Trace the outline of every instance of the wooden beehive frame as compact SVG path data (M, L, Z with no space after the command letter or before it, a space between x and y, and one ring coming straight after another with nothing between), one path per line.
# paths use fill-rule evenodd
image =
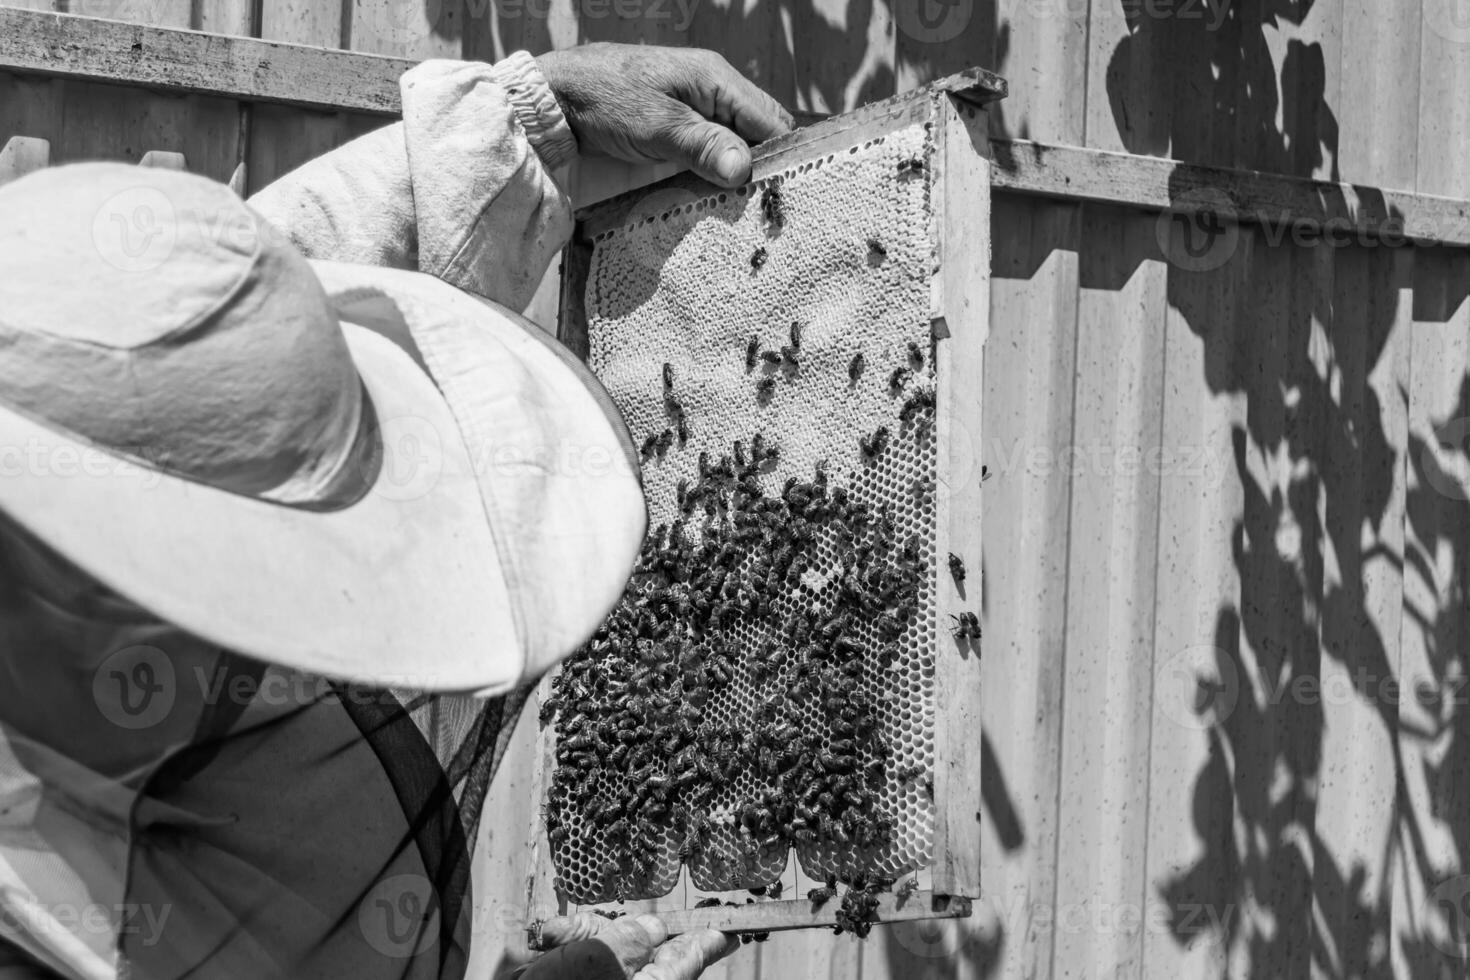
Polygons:
M985 105L1004 95L1004 81L984 71L971 70L847 115L835 117L756 148L753 181L917 123L929 125L934 138L932 209L936 270L931 280L930 315L936 346L938 444L952 455L939 466L941 481L949 472L969 474L963 485L947 486L938 496L937 554L967 555L976 571L965 588L941 574L938 601L941 621L978 603L980 527L979 445L965 444L979 437L983 345L988 328L989 282L990 167ZM936 816L934 862L917 877L922 888L905 897L885 894L875 915L878 922L967 916L980 891L979 653L949 654L937 657L934 790ZM839 902L808 902L793 861L786 875L798 879L787 899L693 909L699 898L746 898L747 892L708 895L683 886L663 900L608 907L654 908L673 934L711 926L727 932L762 932L834 926ZM583 299L594 237L623 223L645 194L674 189L701 193L713 189L688 174L581 211L573 240L565 252L559 339L584 358L589 350ZM528 895L533 947L545 917L599 906L572 906L555 890L550 848L538 811L528 836L532 843ZM544 800L555 758L554 725L543 728L533 791L537 800Z

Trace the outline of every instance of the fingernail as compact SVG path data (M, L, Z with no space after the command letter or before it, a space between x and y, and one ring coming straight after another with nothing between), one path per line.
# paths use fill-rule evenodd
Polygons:
M716 170L721 178L729 182L734 182L742 177L745 163L744 155L738 149L730 148L720 154L716 164Z
M667 928L661 919L651 914L640 914L633 920L644 929L649 935L653 944L658 945L664 942L668 935Z

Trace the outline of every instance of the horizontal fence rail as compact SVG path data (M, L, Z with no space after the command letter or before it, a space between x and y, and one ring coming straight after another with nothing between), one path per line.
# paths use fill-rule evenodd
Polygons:
M0 8L0 69L272 103L391 116L400 112L398 81L414 60L45 12ZM1197 216L1203 225L1217 219L1426 244L1470 245L1470 201L1408 192L1175 162L1163 158L1020 140L993 140L997 191L1126 205L1137 209Z
M0 7L0 68L20 72L140 86L151 89L207 94L251 101L390 115L400 112L398 78L416 62L407 59L77 16Z

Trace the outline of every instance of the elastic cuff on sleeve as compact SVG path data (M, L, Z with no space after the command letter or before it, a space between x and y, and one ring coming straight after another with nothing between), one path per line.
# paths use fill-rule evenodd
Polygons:
M517 118L526 132L530 142L549 169L556 169L576 157L578 147L561 107L535 60L526 51L516 51L491 67L496 80L506 91Z

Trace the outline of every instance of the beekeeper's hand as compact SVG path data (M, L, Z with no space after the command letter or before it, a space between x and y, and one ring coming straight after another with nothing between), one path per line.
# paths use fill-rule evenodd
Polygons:
M749 180L751 158L748 146L790 131L793 118L779 103L741 75L720 55L703 49L596 43L541 55L536 60L556 96L584 153L596 153L631 162L676 161L714 183L733 187Z
M694 980L704 969L739 946L737 938L712 930L688 933L668 941L666 926L653 914L611 920L589 913L550 919L541 926L542 942L555 947L514 975L517 980Z

